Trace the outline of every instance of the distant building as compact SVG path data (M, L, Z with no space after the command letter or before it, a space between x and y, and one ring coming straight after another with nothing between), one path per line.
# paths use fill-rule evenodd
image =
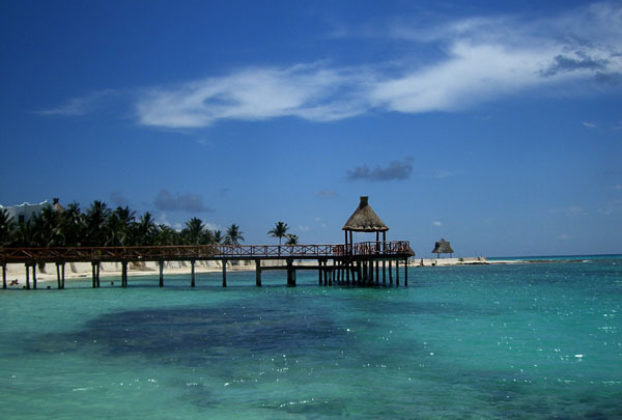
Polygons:
M25 202L21 204L12 206L4 206L0 205L0 210L4 209L15 224L25 223L37 216L41 212L43 208L51 204L46 200L42 202L33 204ZM56 211L61 211L65 209L59 204L59 198L54 198L52 205Z
M437 257L440 258L440 254L450 254L451 257L454 252L449 241L444 240L443 238L439 241L435 242L435 244L434 248L431 252L437 254Z

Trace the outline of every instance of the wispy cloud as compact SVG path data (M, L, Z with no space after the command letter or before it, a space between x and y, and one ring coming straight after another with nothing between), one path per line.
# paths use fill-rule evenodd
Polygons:
M167 189L162 189L157 195L154 200L154 204L157 209L163 211L181 211L190 213L211 212L212 209L204 205L202 198L198 195L189 193L185 194L171 194Z
M462 110L489 101L531 90L549 88L565 95L589 92L600 93L622 88L622 5L616 1L586 5L543 19L535 19L531 16L476 16L448 22L430 24L419 20L406 18L376 27L368 22L359 35L365 37L378 37L408 45L407 54L402 47L384 63L372 63L349 68L332 66L330 62L302 63L278 67L245 67L225 74L179 84L146 88L136 93L133 105L138 123L145 126L181 129L208 127L220 121L233 120L257 121L296 116L309 121L324 122L346 119L370 112L387 112L415 113ZM112 92L102 91L80 98L71 99L66 105L39 112L45 115L83 115L93 110ZM439 52L433 55L418 55L418 60L411 59L413 53L423 50ZM355 32L342 27L339 32L341 38L356 36Z
M333 198L337 197L337 192L333 190L321 190L316 192L316 195L320 197L327 198Z
M293 116L314 121L332 121L354 116L366 111L365 101L360 98L361 92L355 87L364 82L365 77L360 70L333 69L317 64L293 65L287 68L248 68L228 75L190 82L177 87L165 88L154 88L144 93L136 106L139 122L144 125L180 128L205 127L219 120L235 119L240 120L261 120L289 116Z
M598 126L594 123L585 121L581 123L583 124L582 125L587 128L595 128Z
M402 161L392 161L385 167L378 165L372 169L368 165L364 164L347 171L347 179L351 181L363 180L376 181L388 181L408 179L413 171L413 167L412 158L409 157Z
M433 225L437 227L442 227L443 225L444 224L440 221L435 221L434 220Z
M81 116L92 112L104 106L107 101L120 95L120 93L110 89L98 91L85 96L71 99L66 103L57 107L38 111L36 112L41 115L55 116Z

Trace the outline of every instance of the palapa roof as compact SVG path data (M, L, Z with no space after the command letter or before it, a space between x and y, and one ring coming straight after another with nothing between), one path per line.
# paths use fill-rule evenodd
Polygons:
M435 242L435 246L432 252L433 253L438 253L436 254L444 253L448 253L453 254L454 252L452 248L451 247L450 242L443 239L439 240L441 241Z
M389 230L388 226L382 221L369 205L367 196L361 196L359 206L346 222L342 229L343 230L365 232L372 232L385 231Z

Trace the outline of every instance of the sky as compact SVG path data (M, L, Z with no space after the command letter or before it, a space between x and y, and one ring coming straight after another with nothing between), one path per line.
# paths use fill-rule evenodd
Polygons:
M542 1L157 1L58 1L2 0L0 8L0 204L9 205L60 198L61 203L79 202L83 210L96 200L153 214L157 222L179 228L193 216L214 230L238 223L247 244L274 243L267 233L277 221L285 221L301 243L342 243L342 227L363 194L389 228L387 240L409 240L418 257L427 257L440 237L449 240L458 256L507 256L622 253L622 2ZM355 241L373 240L373 235L356 234Z

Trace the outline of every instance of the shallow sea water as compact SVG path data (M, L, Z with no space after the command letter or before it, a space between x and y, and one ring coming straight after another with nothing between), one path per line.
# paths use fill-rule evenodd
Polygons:
M264 288L254 287L254 273L228 273L229 288L220 288L220 274L197 275L197 289L189 289L189 276L166 276L164 290L157 287L157 278L130 278L127 290L102 279L102 289L91 290L89 280L68 282L66 290L0 290L0 412L3 418L19 419L128 418L260 418L273 419L374 418L406 419L411 418L622 418L622 259L610 258L583 261L516 265L417 268L409 270L409 288L383 287L365 288L317 286L317 273L300 271L297 288L286 288L285 272L264 272Z

